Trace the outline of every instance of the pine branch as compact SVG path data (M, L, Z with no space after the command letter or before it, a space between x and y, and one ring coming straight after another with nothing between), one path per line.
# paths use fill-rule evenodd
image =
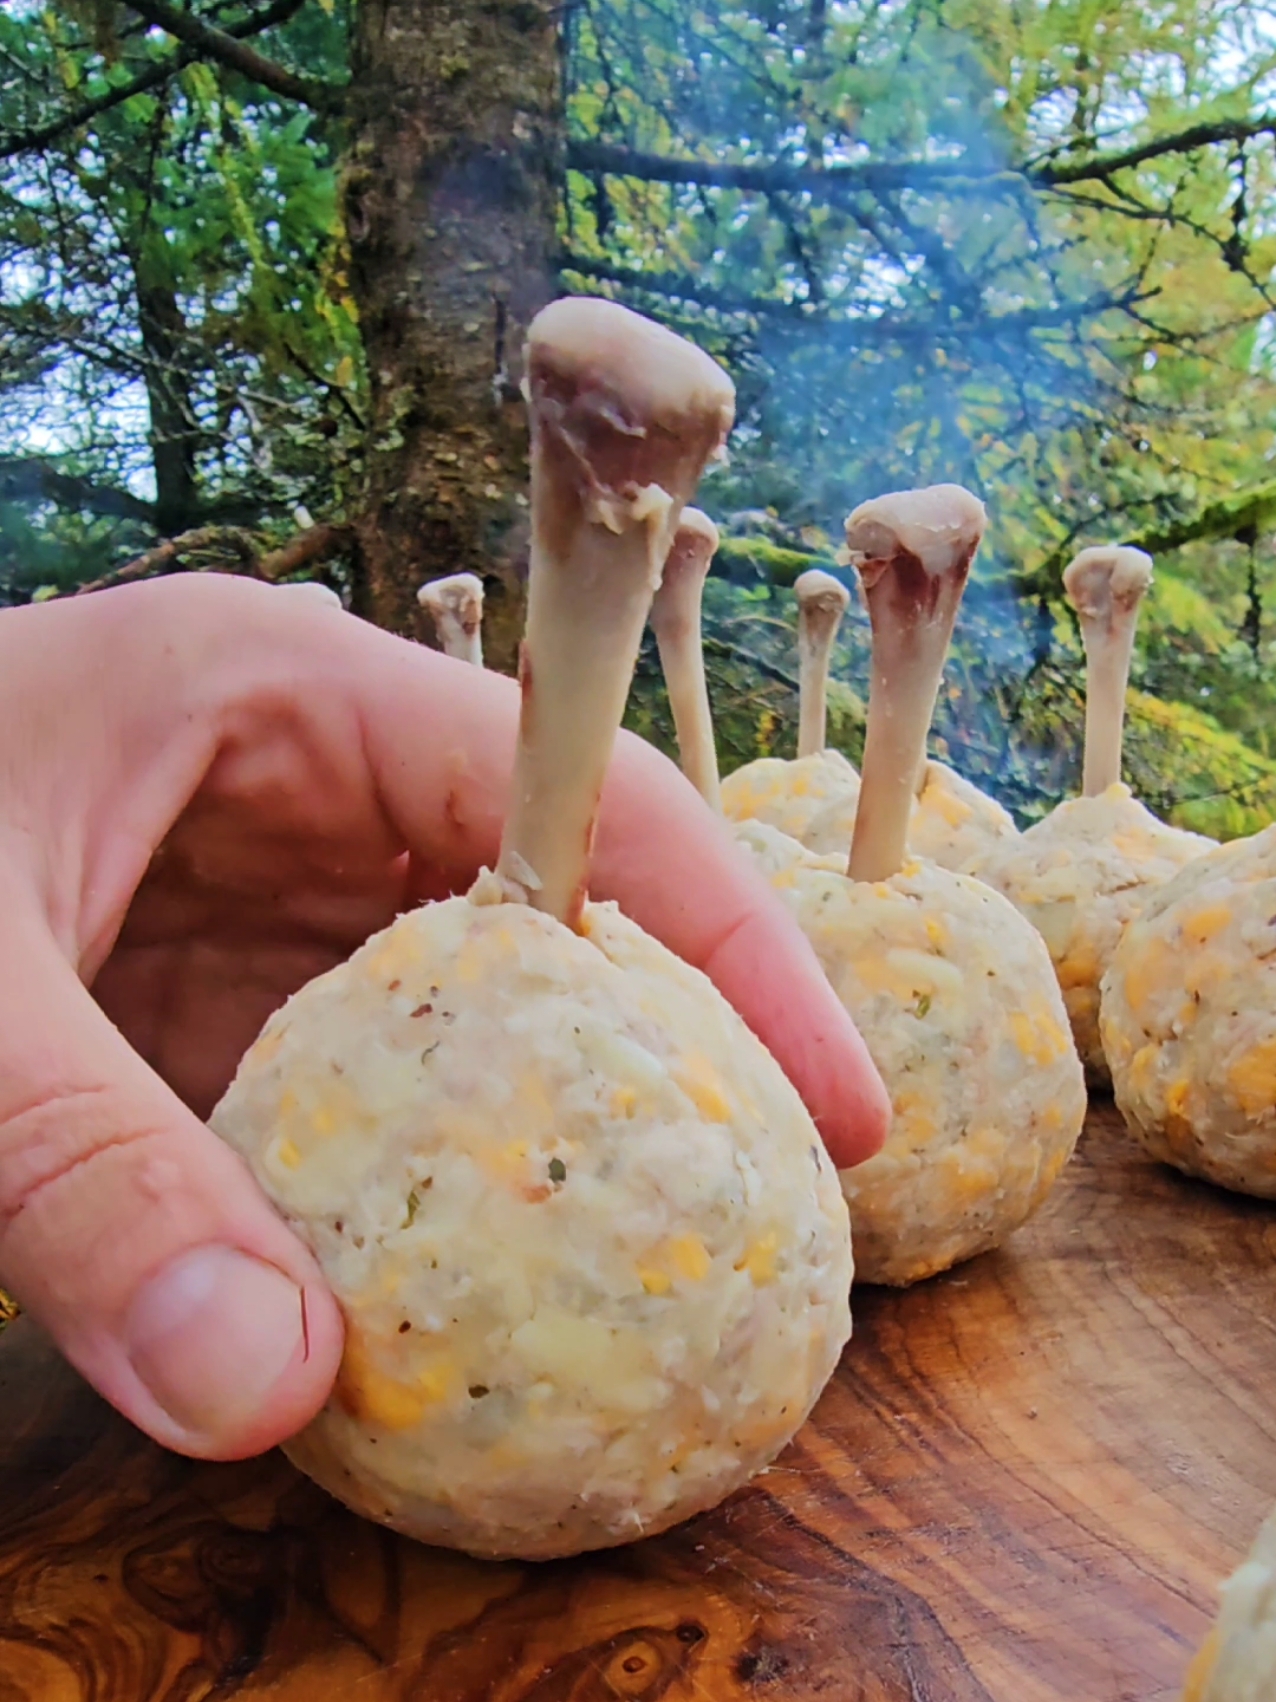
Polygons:
M809 303L769 297L750 297L714 288L687 274L668 271L650 272L566 252L559 255L559 268L593 280L614 282L622 286L692 302L724 312L780 316L803 322L815 318Z
M251 534L231 526L197 526L172 538L166 538L123 565L66 593L72 597L84 597L91 591L111 591L112 585L129 585L129 580L144 579L164 567L179 567L183 556L198 550L224 550L232 555L250 572L257 562L257 552Z
M37 151L138 95L161 86L199 57L194 48L185 45L180 51L161 60L126 83L110 89L100 96L42 126L0 139L0 160L26 152ZM300 8L306 0L276 0L275 4L230 26L225 33L239 41L288 21Z
M352 526L320 523L295 536L279 548L259 556L257 541L251 533L240 528L225 526L205 526L188 530L171 539L166 539L102 577L75 588L69 595L77 596L108 589L167 571L184 571L187 556L221 553L230 571L272 582L343 552L354 538Z
M1193 516L1148 526L1120 540L1155 556L1166 553L1190 543L1223 540L1240 540L1276 530L1276 478L1239 491L1205 506ZM1057 592L1062 572L1086 526L1078 529L1051 552L1036 570L1018 580L1022 589L1033 594Z
M970 169L960 162L885 161L823 168L792 167L781 163L752 164L714 161L658 155L604 143L576 139L567 144L567 165L574 170L660 182L730 188L767 193L794 191L806 193L819 200L835 200L847 194L919 187L970 179ZM978 177L981 186L1019 174L1007 173Z
M339 103L343 92L338 86L303 77L262 56L228 32L211 26L193 14L162 0L126 0L131 9L148 22L163 29L202 56L214 59L273 92L319 111L333 110Z
M275 581L306 567L332 558L348 549L354 538L354 528L350 525L320 523L298 534L283 546L262 556L256 566L257 575L267 580Z
M84 510L97 515L133 519L147 523L153 522L154 505L123 489L100 485L87 478L61 472L50 462L39 457L0 457L0 497L8 500L49 501L69 510Z
M818 327L822 335L858 345L880 345L887 342L952 341L977 334L995 336L1064 327L1113 310L1129 311L1160 293L1157 289L1140 290L1136 284L1075 300L999 314L966 312L947 320L931 315L914 318L888 315L852 315L830 311L826 306L767 297L750 297L716 289L687 274L668 271L651 272L569 253L559 255L559 268L598 281L614 282L624 288L690 302L722 312L768 317L805 327Z
M1168 155L1181 155L1221 142L1243 142L1264 135L1276 135L1276 113L1268 113L1251 121L1233 120L1201 123L1116 153L1095 155L1090 159L1071 163L1065 162L1029 168L1026 174L1032 182L1054 187L1074 183L1107 179L1116 173L1134 168L1150 160Z
M1047 188L1104 180L1155 158L1185 154L1222 141L1236 143L1276 133L1276 114L1264 114L1254 119L1202 123L1118 152L1096 154L1078 161L1058 160L993 171L974 170L964 161L888 160L822 167L796 167L781 163L735 163L659 155L605 143L578 139L568 141L567 164L572 169L657 182L737 189L762 193L799 192L828 203L859 193L879 195L907 189L941 188L950 193L988 192L1009 187Z
M1270 480L1215 501L1187 519L1148 528L1128 541L1151 554L1168 551L1192 542L1240 539L1246 534L1266 532L1276 529L1276 480Z

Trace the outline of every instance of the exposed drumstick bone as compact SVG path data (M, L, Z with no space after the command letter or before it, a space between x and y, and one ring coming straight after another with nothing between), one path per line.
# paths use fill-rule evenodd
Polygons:
M417 592L417 600L432 618L440 647L446 654L481 667L483 663L481 627L484 597L482 581L474 574L460 573L423 584Z
M809 570L798 577L793 587L798 601L799 691L799 726L797 754L799 758L817 754L824 750L826 741L827 706L826 702L831 650L837 631L850 599L847 589L831 574L818 570Z
M1139 606L1152 581L1152 557L1131 546L1100 546L1083 549L1070 563L1063 576L1064 589L1079 618L1087 660L1085 740L1083 795L1095 796L1120 780L1126 691Z
M577 927L582 909L599 798L647 616L684 506L710 458L721 455L734 412L734 386L711 358L675 334L610 301L561 299L540 312L529 329L526 384L531 426L532 529L526 633L519 658L522 706L511 799L497 870L510 894Z
M701 621L703 586L719 541L718 527L698 508L684 509L664 567L662 582L653 602L650 619L656 638L672 712L683 771L711 808L721 813L719 777L710 704L704 666Z
M860 505L846 520L847 551L858 570L872 629L872 668L865 749L848 872L853 880L881 881L898 872L904 860L909 819L945 659L963 589L986 523L983 504L959 485L942 485L886 495Z

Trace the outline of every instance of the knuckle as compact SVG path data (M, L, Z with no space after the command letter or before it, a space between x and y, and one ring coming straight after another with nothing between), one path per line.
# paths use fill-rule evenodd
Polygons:
M119 1093L107 1084L49 1088L0 1110L0 1237L20 1214L29 1211L40 1197L113 1150L141 1145L157 1130L123 1114Z

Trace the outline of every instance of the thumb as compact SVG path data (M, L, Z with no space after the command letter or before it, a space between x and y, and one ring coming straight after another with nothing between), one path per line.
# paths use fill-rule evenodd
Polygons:
M273 1213L239 1160L164 1085L107 1020L58 948L32 898L0 891L0 1281L49 1332L68 1359L110 1402L153 1438L180 1452L215 1459L241 1458L264 1450L301 1428L326 1400L343 1347L341 1317L313 1259Z

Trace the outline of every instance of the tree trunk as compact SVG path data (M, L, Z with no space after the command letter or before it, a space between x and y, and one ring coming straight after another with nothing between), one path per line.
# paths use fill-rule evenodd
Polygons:
M553 260L561 174L563 121L556 6L543 0L361 0L356 23L351 143L346 176L347 225L371 391L366 516L358 528L356 607L389 629L424 637L415 593L424 580L459 571L479 573L486 587L485 654L493 666L511 666L522 624L528 527L526 418L519 390L522 346L528 321L554 292Z
M187 330L175 292L170 287L146 281L141 262L135 260L134 273L140 335L147 358L146 382L150 419L149 437L156 483L155 525L162 537L173 537L195 524L199 505L196 465L199 431L194 421L186 375L184 342Z

